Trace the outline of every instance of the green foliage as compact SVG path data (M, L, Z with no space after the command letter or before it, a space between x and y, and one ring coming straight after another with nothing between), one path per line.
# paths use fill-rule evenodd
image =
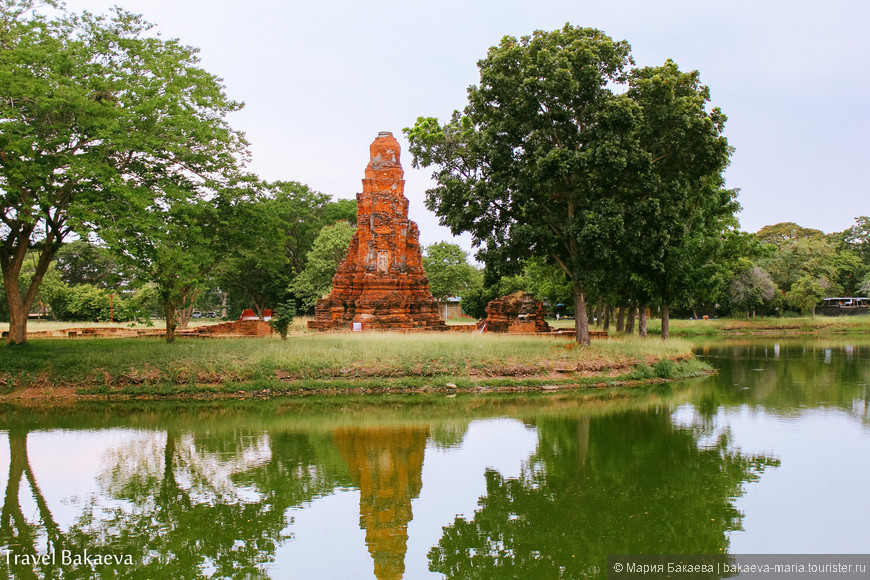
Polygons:
M667 379L673 377L677 366L672 360L666 359L661 359L653 365L653 372L656 377Z
M461 296L476 285L482 274L467 262L467 253L456 244L445 242L438 242L426 247L423 252L422 261L433 296L442 301L451 296Z
M815 314L815 309L831 291L831 283L826 279L805 275L795 282L791 289L786 293L785 297L787 304L799 312Z
M549 309L552 314L573 315L574 308L571 282L563 270L554 265L546 263L543 259L531 259L527 261L523 274L525 278L529 281L528 290L540 298L546 299L549 304Z
M723 134L726 117L718 108L706 109L710 99L709 88L701 84L699 72L682 72L670 59L662 66L637 69L630 74L628 96L640 106L642 120L637 131L646 171L640 174L638 186L626 204L626 231L629 236L625 250L633 280L647 298L660 300L662 304L663 338L667 338L668 310L671 304L691 306L700 300L714 302L721 281L727 278L726 239L736 228L736 191L724 189L723 172L729 162L731 150Z
M82 321L107 322L111 320L119 322L150 318L150 309L153 291L147 286L136 292L121 293L86 284L69 285L61 281L56 281L45 285L44 298L51 307L53 317L60 321Z
M815 229L802 227L795 223L791 222L781 222L776 224L764 226L756 234L759 240L764 243L772 244L780 248L788 245L799 240L826 240L825 235L822 231Z
M174 40L164 40L148 31L152 27L138 16L116 8L111 16L55 12L53 17L34 16L31 1L0 0L0 191L0 215L5 216L0 258L12 318L10 341L23 341L26 317L44 275L64 239L73 231L85 235L103 228L133 222L189 196L220 187L247 156L245 140L224 121L227 114L242 107L227 97L219 79L198 67L197 51ZM24 289L17 288L24 255L28 247L40 250L37 271Z
M461 305L462 311L467 315L477 319L486 318L486 308L490 301L520 291L529 291L530 283L529 279L523 275L503 276L494 284L487 286L480 284L466 291L462 296Z
M116 263L116 259L107 248L101 245L93 244L83 239L78 239L63 245L58 251L55 258L55 267L62 281L70 285L89 284L104 288L114 288L118 286L123 276Z
M357 207L355 199L339 199L328 203L322 208L320 219L322 225L330 225L337 222L345 221L356 227L357 219Z
M759 261L759 265L769 273L776 286L787 293L797 281L803 277L818 278L824 277L828 280L837 280L837 271L834 260L837 251L831 242L823 238L800 238L793 241L787 241L782 243L774 254L767 258Z
M333 277L339 264L347 254L348 246L356 228L345 222L338 222L332 225L322 228L315 239L307 256L307 264L304 269L289 286L289 290L302 305L303 310L310 311L319 299L331 290Z
M457 111L443 127L436 119L419 118L414 127L406 129L415 166L439 165L434 175L437 185L427 192L427 204L454 233L469 231L488 269L501 274L518 273L525 259L534 254L558 264L578 287L594 282L615 256L611 241L621 230L620 208L612 199L613 189L608 181L632 163L625 155L625 141L633 124L633 108L627 100L614 94L607 85L617 82L630 62L628 42L613 40L600 31L566 25L563 29L516 38L507 36L478 63L481 83L468 89L468 105L462 115Z
M211 271L238 246L239 236L244 236L244 226L237 218L233 203L239 196L238 190L230 188L214 194L206 191L180 192L175 198L150 208L146 215L134 219L118 220L113 227L103 229L103 236L109 243L122 250L118 258L139 278L151 281L154 285L166 323L166 340L172 343L176 326L184 322L198 293L206 287Z
M837 252L830 260L830 265L834 271L834 276L833 281L837 287L841 288L844 295L853 296L859 293L862 280L865 275L870 272L870 264L863 263L858 253L852 250L847 249Z
M265 186L263 190L237 206L238 220L245 234L235 250L221 264L217 278L221 288L233 296L232 302L246 303L245 307L253 306L260 316L264 309L283 300L288 286L304 270L315 239L323 227L341 221L356 220L356 200L331 201L328 195L314 191L302 183L279 181Z
M776 287L768 274L763 269L750 264L736 273L729 286L729 296L730 302L734 308L745 312L748 319L749 311L754 310L773 300L776 292Z
M296 307L294 301L287 301L278 305L277 309L273 310L272 317L269 324L278 332L282 340L286 340L287 335L296 313Z
M443 125L437 119L420 117L406 132L415 166L436 166L436 187L427 191L427 204L454 233L470 232L488 269L501 274L517 273L528 258L539 257L559 267L570 280L578 319L578 340L588 342L584 298L587 289L605 289L619 271L643 275L639 289L666 302L680 299L719 272L722 233L734 227L735 192L723 189L721 176L731 152L722 134L725 118L717 108L708 112L709 90L700 84L698 72L682 73L671 60L663 66L626 71L632 62L627 41L614 41L600 31L567 25L562 29L518 38L506 37L479 62L480 84L469 89L467 107ZM618 276L624 293L630 276Z
M856 224L842 233L842 239L847 248L855 252L866 266L870 269L870 217L866 216L855 217Z

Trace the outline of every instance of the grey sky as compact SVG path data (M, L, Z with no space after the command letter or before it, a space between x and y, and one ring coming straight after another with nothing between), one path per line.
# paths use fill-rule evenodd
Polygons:
M727 174L729 187L741 188L741 228L752 232L767 224L788 220L829 232L850 228L856 216L870 214L870 197L865 177L870 149L870 33L870 3L859 0L625 0L517 1L444 0L436 2L269 1L183 0L67 0L69 9L104 12L114 3L146 17L166 36L200 48L203 68L223 78L229 95L247 105L230 119L234 127L246 133L253 151L252 170L267 180L296 180L336 197L351 197L360 190L370 143L381 130L392 131L402 145L411 217L419 223L423 245L451 238L422 204L431 171L412 169L402 128L412 125L418 116L447 117L453 110L465 107L465 88L478 80L476 62L505 35L518 36L571 24L598 28L631 44L637 65L658 65L670 57L684 70L699 69L702 81L711 88L712 102L729 116L725 132L736 151Z

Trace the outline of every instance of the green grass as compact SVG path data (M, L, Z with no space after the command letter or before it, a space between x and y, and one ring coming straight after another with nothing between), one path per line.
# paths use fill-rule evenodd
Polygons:
M24 387L71 387L88 389L92 394L117 392L162 394L200 391L228 392L253 389L288 390L327 388L379 388L385 385L412 389L445 388L448 384L486 386L502 380L520 386L574 382L585 377L613 377L627 375L639 367L653 367L664 359L684 359L691 356L691 343L677 339L669 341L631 339L596 341L584 349L569 341L551 337L438 333L434 334L350 333L346 334L298 334L283 342L276 338L246 339L181 339L170 345L157 338L121 339L33 340L22 346L4 347L0 370L0 387L6 392Z
M707 320L670 319L670 336L683 337L763 333L861 333L870 332L870 315L833 317L819 316L813 317L755 317L748 320L744 318L723 318ZM650 318L647 322L648 335L661 335L661 320ZM573 328L574 320L548 320L551 326L558 328ZM615 322L610 326L610 336L616 336ZM589 329L597 329L593 326Z

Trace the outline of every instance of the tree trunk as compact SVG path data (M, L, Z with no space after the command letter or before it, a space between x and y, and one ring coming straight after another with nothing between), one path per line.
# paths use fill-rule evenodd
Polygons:
M23 296L19 284L20 275L26 252L26 247L19 251L13 256L4 253L0 265L2 271L5 291L10 318L8 344L26 344L27 324L30 311L41 283L60 244L54 241L54 237L50 236L40 253L36 266L35 272Z
M603 311L603 319L602 328L604 332L608 332L609 330L612 307L608 304L605 304Z
M637 313L637 306L633 303L629 307L627 312L627 316L625 326L625 334L630 335L634 333L635 324L635 320Z
M619 306L618 310L616 326L616 331L620 333L624 332L625 328L625 306Z
M661 319L661 336L662 340L668 340L669 336L669 306L667 302L663 301L661 305L662 314Z
M189 286L188 289L182 292L181 300L180 304L186 304L186 305L177 310L178 316L177 328L183 329L188 328L194 308L194 303L198 294L198 290L190 291ZM190 292L190 299L186 298Z
M11 345L23 344L26 343L28 312L21 297L18 293L17 284L15 284L15 293L10 293L9 284L5 284L10 323L7 343Z
M190 320L192 317L192 313L193 307L191 306L181 308L177 312L177 323L176 327L180 329L188 328Z
M648 309L646 304L639 304L638 327L638 333L640 337L645 338L647 337L647 311Z
M254 299L254 309L257 316L259 320L265 320L264 314L265 310L266 300L265 296L255 296Z
M572 282L573 290L575 317L575 321L576 341L580 344L586 346L590 344L590 340L586 310L585 298L582 287L577 281Z
M228 293L222 291L220 292L221 302L221 317L226 319L227 315L227 309Z
M168 304L164 304L164 313L166 321L166 330L165 339L167 343L173 343L175 339L176 320L176 312L174 306Z
M602 313L603 303L601 298L599 296L597 303L595 311L595 324L596 328L600 328L602 324Z

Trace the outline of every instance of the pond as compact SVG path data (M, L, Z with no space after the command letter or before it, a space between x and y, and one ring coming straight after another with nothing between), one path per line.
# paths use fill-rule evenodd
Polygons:
M716 376L652 387L515 396L310 397L284 400L186 403L82 404L49 408L0 407L0 473L6 475L0 531L0 570L19 578L451 578L605 578L607 554L689 554L866 553L870 536L870 340L748 339L699 344L698 354L720 370Z

